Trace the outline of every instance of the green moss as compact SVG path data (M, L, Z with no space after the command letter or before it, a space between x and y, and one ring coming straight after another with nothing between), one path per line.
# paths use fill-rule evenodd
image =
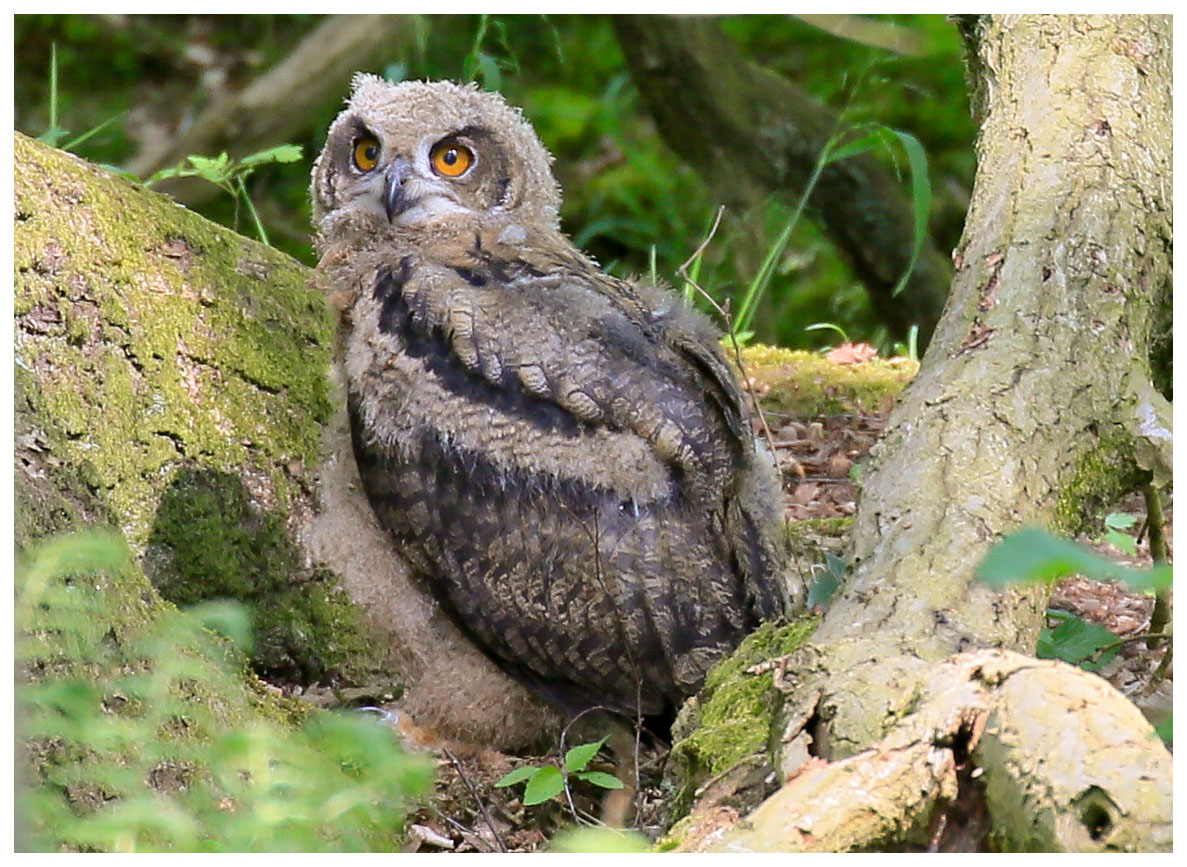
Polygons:
M763 398L764 408L799 416L825 415L846 412L872 412L882 410L889 400L893 399L918 371L918 363L907 359L875 360L859 364L842 365L832 362L819 353L757 345L744 349L742 355L747 375L761 388L770 388Z
M285 526L283 510L267 511L255 502L238 476L209 470L186 470L177 474L159 503L145 557L151 580L167 599L183 606L214 598L232 598L250 605L255 642L253 657L257 669L274 677L306 683L344 676L354 682L368 677L378 665L374 641L363 619L326 569L306 570Z
M818 618L807 618L788 624L766 623L745 639L735 652L712 668L697 702L694 721L686 718L679 720L673 734L689 732L673 744L668 774L675 779L677 788L677 815L687 810L698 786L752 756L769 752L772 720L782 695L772 686L772 673L750 674L746 670L758 663L791 653L807 639L818 623Z
M1098 448L1084 455L1076 465L1071 481L1062 488L1056 507L1056 520L1055 531L1074 536L1085 530L1087 523L1113 505L1125 494L1136 489L1148 480L1149 474L1138 465L1132 440L1124 437L1102 440Z
M288 257L198 217L170 200L18 134L13 142L20 169L16 174L15 288L17 364L35 401L27 401L42 440L26 453L31 470L19 486L18 537L29 539L100 517L118 526L152 578L179 605L219 596L246 600L252 607L259 670L304 681L371 677L378 643L328 571L309 569L294 545L295 516L310 511L322 428L330 413L328 379L333 321L323 296L309 285L309 271Z
M109 495L135 551L145 544L157 499L174 469L194 459L223 471L245 467L267 478L291 502L303 480L288 478L288 464L315 464L321 427L330 411L325 373L329 366L332 320L321 295L308 285L307 270L291 259L201 219L167 199L18 135L14 143L21 165L41 168L17 174L16 294L18 310L56 309L56 319L18 331L17 357L37 372L47 411L57 418L67 438L57 445L63 459L89 464ZM52 359L52 364L36 367L37 359Z

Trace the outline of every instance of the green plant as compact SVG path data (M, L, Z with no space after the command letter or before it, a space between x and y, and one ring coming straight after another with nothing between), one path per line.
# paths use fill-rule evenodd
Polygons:
M179 165L160 170L144 181L144 186L151 186L165 179L195 177L200 178L218 186L232 196L236 203L235 226L237 230L239 202L243 203L247 208L255 225L260 241L265 244L270 243L265 229L246 189L246 180L258 167L271 163L291 163L302 159L302 149L300 145L284 144L254 153L237 160L230 158L225 151L215 158L189 154Z
M1005 537L989 551L977 569L977 578L999 588L1018 582L1044 582L1050 584L1067 575L1080 574L1095 580L1118 581L1135 591L1158 591L1170 587L1173 573L1170 564L1156 564L1148 569L1134 570L1110 561L1075 543L1055 536L1039 528L1023 528Z
M899 342L895 342L893 348L894 355L899 356L903 356L915 361L919 361L918 348L918 341L919 327L913 324L908 331L908 339L906 343Z
M397 847L407 800L427 791L431 769L425 760L403 753L390 730L361 717L313 713L299 727L245 686L243 649L249 633L247 613L236 603L208 603L182 612L152 598L121 537L103 531L87 531L46 541L18 562L16 607L18 683L16 694L17 723L25 768L18 798L18 846L29 850L106 851L359 851Z
M874 122L868 122L839 131L829 138L819 156L802 194L782 230L770 246L763 262L744 292L733 322L738 332L748 331L758 305L769 286L777 264L781 259L789 241L826 166L864 153L880 145L889 146L896 141L902 149L910 170L914 223L914 242L907 266L892 292L895 296L905 287L927 236L927 221L931 199L931 189L927 169L927 155L920 141L909 133Z
M495 783L495 787L507 787L521 783L526 783L522 802L526 806L533 806L554 798L565 790L571 777L607 789L620 789L624 787L623 782L615 776L604 772L587 770L587 766L607 740L608 736L599 741L576 746L566 752L562 768L552 764L521 767L510 772Z
M848 567L847 563L841 558L830 552L825 551L824 555L825 559L824 569L816 572L810 586L806 602L807 608L811 611L818 608L827 609L836 591L843 583Z
M846 344L851 342L848 335L844 329L833 323L829 322L813 323L805 327L804 331L825 330L830 330L837 333L842 343Z
M1135 537L1123 531L1134 527L1138 522L1137 516L1127 513L1114 512L1107 515L1104 519L1105 532L1098 538L1098 542L1106 542L1131 557L1137 554L1137 541Z
M1079 545L1037 528L1025 528L1008 535L990 550L977 569L977 578L994 586L1004 587L1017 582L1044 582L1050 584L1067 575L1080 574L1091 579L1117 581L1134 590L1148 592L1165 592L1171 585L1173 576L1170 564L1157 562L1150 569L1132 570L1108 560ZM1151 636L1123 638L1104 628L1062 611L1049 610L1048 617L1057 621L1056 627L1042 630L1036 650L1038 657L1060 659L1094 672L1108 662L1124 644ZM1169 723L1158 730L1165 742L1170 743ZM1171 657L1169 649L1160 668L1167 666Z
M502 74L504 69L513 73L518 72L518 64L508 39L506 23L500 18L493 19L488 15L484 14L480 16L479 25L472 46L463 61L462 76L463 81L480 81L487 90L500 90L503 82ZM483 49L483 44L492 25L505 56L501 59Z
M61 140L70 134L69 131L59 126L58 66L56 44L52 44L49 74L49 124L45 131L37 137L37 140L54 147L69 151L75 148L119 119L123 113L116 114L96 126L63 144L60 144Z

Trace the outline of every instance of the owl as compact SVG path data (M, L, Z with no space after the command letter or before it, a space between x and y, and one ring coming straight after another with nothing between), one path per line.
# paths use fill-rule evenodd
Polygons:
M668 714L702 685L707 669L764 620L780 617L788 606L777 481L770 454L756 443L738 384L710 323L662 287L610 277L574 245L559 227L560 191L550 172L551 157L523 116L496 94L448 82L391 82L358 74L347 106L333 123L313 173L311 192L320 274L341 313L341 350L352 444L359 477L375 517L460 632L507 674L569 715L595 707L635 717Z

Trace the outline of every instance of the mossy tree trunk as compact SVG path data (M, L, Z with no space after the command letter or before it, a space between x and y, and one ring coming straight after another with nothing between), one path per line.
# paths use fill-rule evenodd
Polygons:
M15 137L15 184L16 542L20 548L48 535L101 523L119 529L154 585L179 605L215 596L241 599L253 606L259 668L298 683L360 677L379 670L375 641L329 573L301 551L299 533L315 509L315 480L322 429L330 414L329 384L332 321L322 296L308 283L309 271L289 257L214 225L172 201L17 133Z
M935 835L942 804L976 788L984 795L990 844L1007 849L1162 849L1170 847L1170 756L1134 707L1095 676L1010 653L1033 653L1047 598L1041 587L999 593L975 581L974 570L994 541L1025 524L1069 531L1153 474L1164 481L1170 470L1170 408L1152 386L1149 356L1156 314L1170 289L1171 26L1170 17L1002 16L965 21L981 125L976 182L951 294L921 367L893 414L863 483L854 530L853 570L808 645L782 661L776 681L786 692L775 765L788 783L721 844L732 849L822 849L879 847ZM978 766L976 783L959 772Z

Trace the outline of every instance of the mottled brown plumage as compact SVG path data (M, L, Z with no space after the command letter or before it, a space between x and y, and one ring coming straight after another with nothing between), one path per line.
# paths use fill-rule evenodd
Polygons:
M393 84L359 75L350 104L333 124L311 186L322 270L335 291L345 322L344 351L352 434L359 473L375 514L463 631L504 670L569 712L600 704L631 714L665 712L699 688L708 667L761 621L784 612L777 488L770 456L756 446L736 379L719 349L715 329L664 290L607 276L559 231L559 192L549 170L550 158L527 123L497 95L442 82Z

